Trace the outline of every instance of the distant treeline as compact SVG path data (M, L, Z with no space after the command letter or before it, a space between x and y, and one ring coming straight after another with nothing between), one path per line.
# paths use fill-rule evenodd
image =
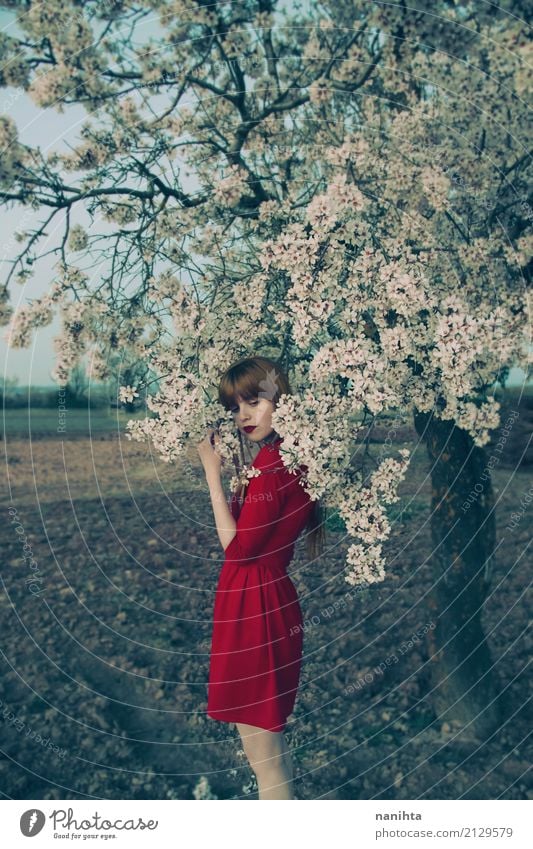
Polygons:
M82 394L72 389L68 386L55 388L47 387L30 386L28 387L18 387L5 392L0 386L0 403L4 409L41 408L57 409L60 404L69 409L105 409L118 407L130 412L143 406L136 399L134 404L122 404L107 389L100 387L92 388Z

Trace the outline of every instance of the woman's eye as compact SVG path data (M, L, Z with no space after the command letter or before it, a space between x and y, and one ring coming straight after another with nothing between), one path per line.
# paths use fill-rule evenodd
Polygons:
M258 402L258 400L253 400L248 403L252 406L257 406ZM230 412L234 413L238 412L238 408L236 407L232 407L234 408L230 408Z

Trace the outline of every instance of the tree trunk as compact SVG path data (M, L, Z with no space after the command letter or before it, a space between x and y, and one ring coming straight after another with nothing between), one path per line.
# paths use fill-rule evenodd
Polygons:
M482 738L494 731L501 722L500 687L481 624L482 606L488 593L495 540L494 498L485 449L475 446L470 435L450 421L439 420L433 413L415 413L414 424L418 434L425 441L431 462L432 494L431 528L433 548L432 555L434 581L429 598L430 612L436 627L427 633L433 706L439 719L457 725L463 738Z

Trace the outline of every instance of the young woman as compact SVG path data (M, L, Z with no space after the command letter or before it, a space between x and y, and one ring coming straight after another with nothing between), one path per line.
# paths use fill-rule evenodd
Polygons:
M307 525L309 554L317 555L323 543L324 526L319 502L311 500L298 480L305 467L293 475L284 467L279 450L282 440L272 427L271 418L279 396L291 392L286 376L272 359L257 356L241 360L229 368L220 380L219 403L232 412L240 437L260 447L251 465L261 473L239 489L229 508L221 482L221 460L214 450L211 432L197 447L206 475L218 533L225 555L216 590L209 676L207 713L211 718L236 724L250 765L256 776L260 799L294 799L292 762L283 731L293 708L299 681L302 653L303 621L296 590L286 571L292 557L296 540Z

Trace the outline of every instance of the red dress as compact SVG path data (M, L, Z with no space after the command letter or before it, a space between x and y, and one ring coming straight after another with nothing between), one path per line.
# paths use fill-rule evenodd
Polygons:
M262 473L251 479L246 488L241 510L231 504L231 512L237 520L235 536L225 550L225 558L219 577L215 598L209 676L207 714L214 719L227 722L241 722L275 732L282 731L293 708L299 681L303 642L303 621L296 590L286 570L292 558L296 541L309 519L314 504L299 482L300 474L290 473L284 466L279 452L280 438L274 443L263 445L251 465Z

